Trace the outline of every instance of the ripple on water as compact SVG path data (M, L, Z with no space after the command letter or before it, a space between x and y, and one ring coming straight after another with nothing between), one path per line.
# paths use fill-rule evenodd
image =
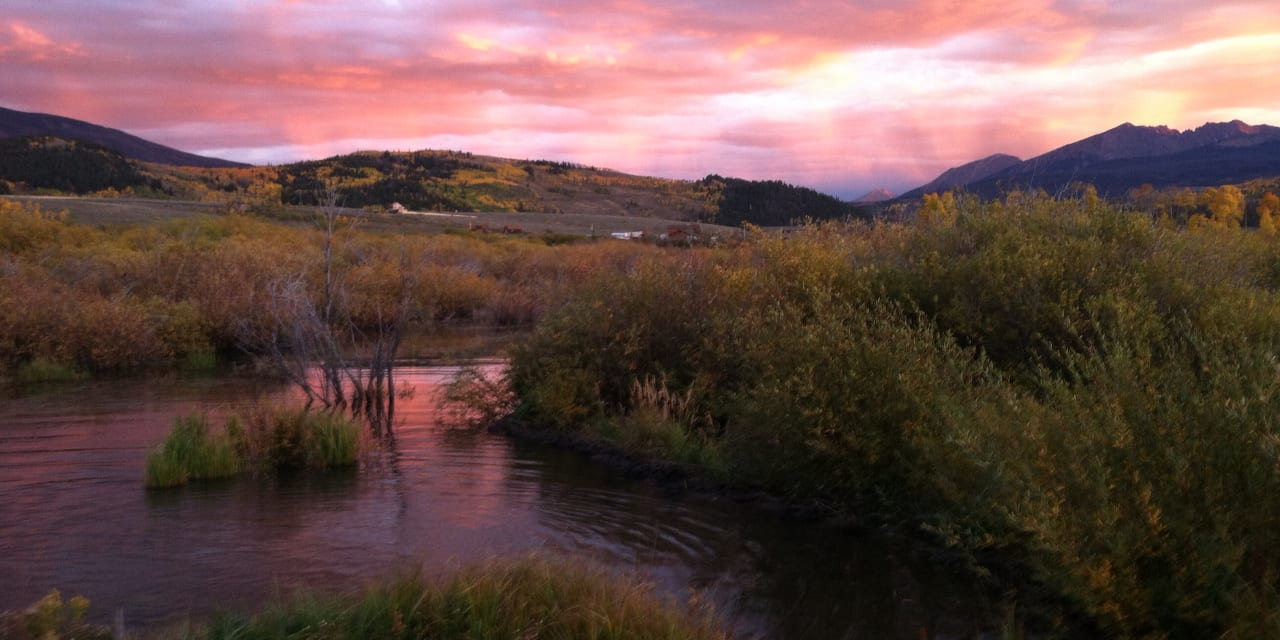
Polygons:
M733 618L743 634L785 638L851 635L862 637L913 637L935 617L966 617L968 585L951 583L902 561L885 545L820 525L789 522L735 503L691 496L674 497L648 484L627 480L579 455L440 426L434 403L439 388L459 367L408 367L397 371L397 382L412 385L415 393L398 401L395 446L371 455L362 468L327 473L235 478L158 492L142 489L145 450L161 441L178 415L205 412L216 419L244 400L289 393L260 381L178 378L74 383L0 399L0 577L0 610L25 606L53 587L91 597L101 618L121 607L134 625L217 607L251 608L285 585L344 588L422 563L431 572L491 556L554 549L648 576L664 592L682 600L698 589ZM937 593L962 604L922 609L919 593ZM494 370L502 362L488 359L481 365Z

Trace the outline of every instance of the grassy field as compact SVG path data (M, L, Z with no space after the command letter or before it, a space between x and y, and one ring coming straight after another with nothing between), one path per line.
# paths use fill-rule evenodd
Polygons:
M680 220L619 215L579 213L493 212L442 213L434 212L400 214L376 213L354 208L342 208L342 215L361 220L367 229L373 231L439 233L448 230L464 230L480 224L497 233L511 225L526 234L564 234L586 236L606 236L614 232L642 231L654 237L667 231L669 225L688 224ZM66 211L70 222L89 225L147 225L171 220L218 216L227 212L227 205L221 203L171 200L61 196L3 196L4 199L38 204L43 210L51 212ZM711 225L700 225L704 233L729 239L742 233L741 229ZM318 212L316 207L291 206L285 209L285 215L303 220Z
M66 211L70 222L93 225L141 225L176 219L185 219L218 215L224 212L226 207L220 203L168 200L100 198L69 196L2 196L7 200L37 204L43 211L54 212Z

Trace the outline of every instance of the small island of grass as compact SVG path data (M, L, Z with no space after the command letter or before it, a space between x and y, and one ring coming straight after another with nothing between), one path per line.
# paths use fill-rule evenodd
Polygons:
M307 468L315 469L348 466L356 463L360 449L360 426L356 421L333 412L275 406L256 407L229 418L221 430L214 430L205 416L179 416L166 441L148 452L145 469L147 488L158 488L179 486L191 480L205 480L229 477L247 471L266 471Z

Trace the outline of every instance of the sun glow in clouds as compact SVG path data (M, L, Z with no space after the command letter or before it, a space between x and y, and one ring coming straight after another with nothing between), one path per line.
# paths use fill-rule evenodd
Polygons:
M1280 84L1273 64L1280 59L1280 5L1270 0L1166 0L1157 11L1113 4L1022 0L999 6L916 0L878 6L829 0L787 5L764 3L717 4L632 0L607 5L571 0L550 6L513 0L460 3L390 0L359 7L317 0L211 3L185 8L158 2L11 0L0 24L0 61L6 66L0 106L76 117L135 132L177 148L249 161L279 163L363 149L405 149L429 146L588 163L631 172L695 179L711 172L816 186L850 198L875 186L904 191L955 165L1000 151L1026 157L1127 121L1184 128L1234 118L1280 125Z

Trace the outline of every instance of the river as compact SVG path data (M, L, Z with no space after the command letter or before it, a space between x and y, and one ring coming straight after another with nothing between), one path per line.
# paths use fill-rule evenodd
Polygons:
M642 480L628 479L580 455L483 433L458 432L441 425L434 403L438 386L457 369L448 365L398 368L397 382L413 386L413 396L398 401L395 447L370 456L358 469L273 477L246 477L157 491L142 488L145 451L163 439L178 414L205 413L216 419L247 400L289 395L289 389L260 380L229 377L181 377L78 382L11 389L0 395L0 610L25 607L53 588L91 598L93 619L106 622L120 609L131 629L218 610L252 610L273 594L296 587L350 589L419 565L429 574L494 557L535 552L572 555L650 579L661 593L682 601L695 591L712 602L742 638L953 638L990 630L991 610L975 586L917 559L908 545L819 523L807 522L714 496L674 495Z

